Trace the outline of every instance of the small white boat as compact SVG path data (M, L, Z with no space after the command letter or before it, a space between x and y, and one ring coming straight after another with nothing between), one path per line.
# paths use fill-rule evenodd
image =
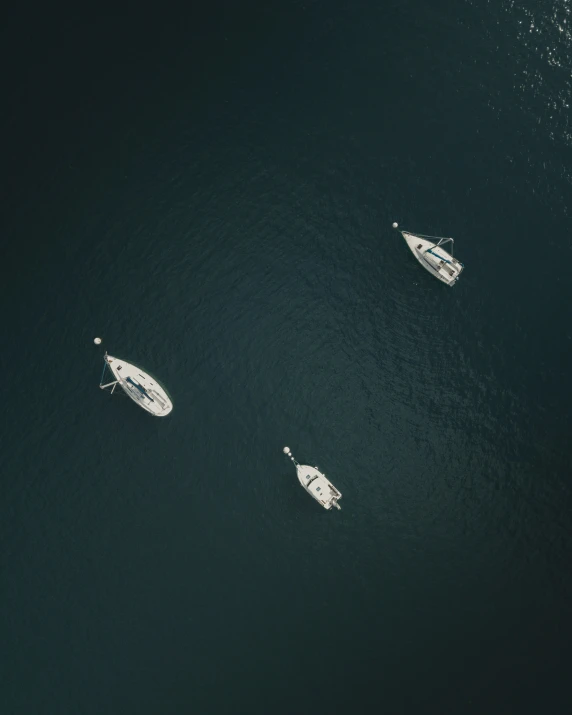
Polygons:
M319 471L317 467L313 467L306 465L300 465L294 458L289 448L284 446L283 452L289 457L296 467L298 478L301 484L308 493L326 509L329 510L333 508L341 509L337 501L343 496L331 483L324 474Z
M100 384L100 389L112 388L112 394L118 384L130 398L149 413L160 417L168 415L173 410L173 405L165 390L157 383L155 379L138 367L118 358L113 357L105 353L104 359L105 363ZM106 384L101 384L107 367L116 379Z
M464 268L463 264L453 257L452 247L454 242L454 238L435 237L412 233L404 230L400 232L415 257L423 267L440 280L450 286L455 284ZM444 250L443 245L451 242L451 254ZM393 223L394 227L397 228L397 224Z

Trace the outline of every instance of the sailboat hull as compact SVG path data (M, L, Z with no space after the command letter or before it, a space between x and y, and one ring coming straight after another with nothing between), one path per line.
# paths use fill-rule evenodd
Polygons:
M417 260L426 270L437 278L442 282L450 286L454 285L458 279L463 269L463 264L446 251L435 243L425 238L403 231L402 235L411 251Z
M157 382L154 378L138 367L121 359L106 355L105 359L108 366L121 387L130 398L146 411L155 416L162 417L167 415L173 410L173 404L166 392Z

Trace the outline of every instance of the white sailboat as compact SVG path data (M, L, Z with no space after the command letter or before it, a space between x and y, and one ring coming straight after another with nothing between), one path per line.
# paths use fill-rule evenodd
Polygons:
M164 389L157 383L155 379L138 367L118 358L105 354L104 359L105 363L100 384L101 389L111 388L112 394L118 384L130 398L149 413L161 417L168 415L173 409L172 402ZM106 369L109 369L116 379L106 384L102 384Z
M313 467L306 465L301 465L296 461L288 447L284 447L283 452L289 457L296 467L297 475L301 484L308 493L326 509L329 510L334 507L340 510L338 500L342 498L342 494L334 487L324 474L319 471L317 467Z
M438 237L412 233L408 231L400 231L411 251L420 264L429 272L443 282L450 286L455 284L464 268L462 263L453 257L453 238ZM447 243L451 243L451 253L447 252L443 247ZM393 227L397 228L398 224L394 222Z

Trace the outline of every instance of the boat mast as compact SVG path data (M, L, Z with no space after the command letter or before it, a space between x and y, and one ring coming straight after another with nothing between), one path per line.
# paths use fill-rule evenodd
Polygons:
M448 242L451 242L451 254L450 254L453 258L453 249L454 239L452 238L441 238L435 247L441 246L442 245Z
M105 389L109 387L113 386L111 393L112 395L116 385L120 382L118 380L108 383L104 385L103 383L103 379L105 372L108 367L107 356L107 352L105 352L104 359L104 366L100 380L100 389Z

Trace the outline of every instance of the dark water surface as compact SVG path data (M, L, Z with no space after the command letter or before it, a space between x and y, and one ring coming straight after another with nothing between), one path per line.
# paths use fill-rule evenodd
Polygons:
M570 237L572 54L570 2L301 1L229 4L179 17L13 17L4 28L9 67L4 126L5 341L2 353L5 394L2 464L0 713L10 714L204 714L562 712L572 703L568 687L572 463L570 449L572 246ZM175 405L171 417L154 420L126 398L98 391L103 348L147 369L167 386ZM456 253L467 269L452 291L421 271L391 221L421 232L456 236ZM341 513L325 513L304 493L281 449L287 443L300 461L321 466L343 494Z

